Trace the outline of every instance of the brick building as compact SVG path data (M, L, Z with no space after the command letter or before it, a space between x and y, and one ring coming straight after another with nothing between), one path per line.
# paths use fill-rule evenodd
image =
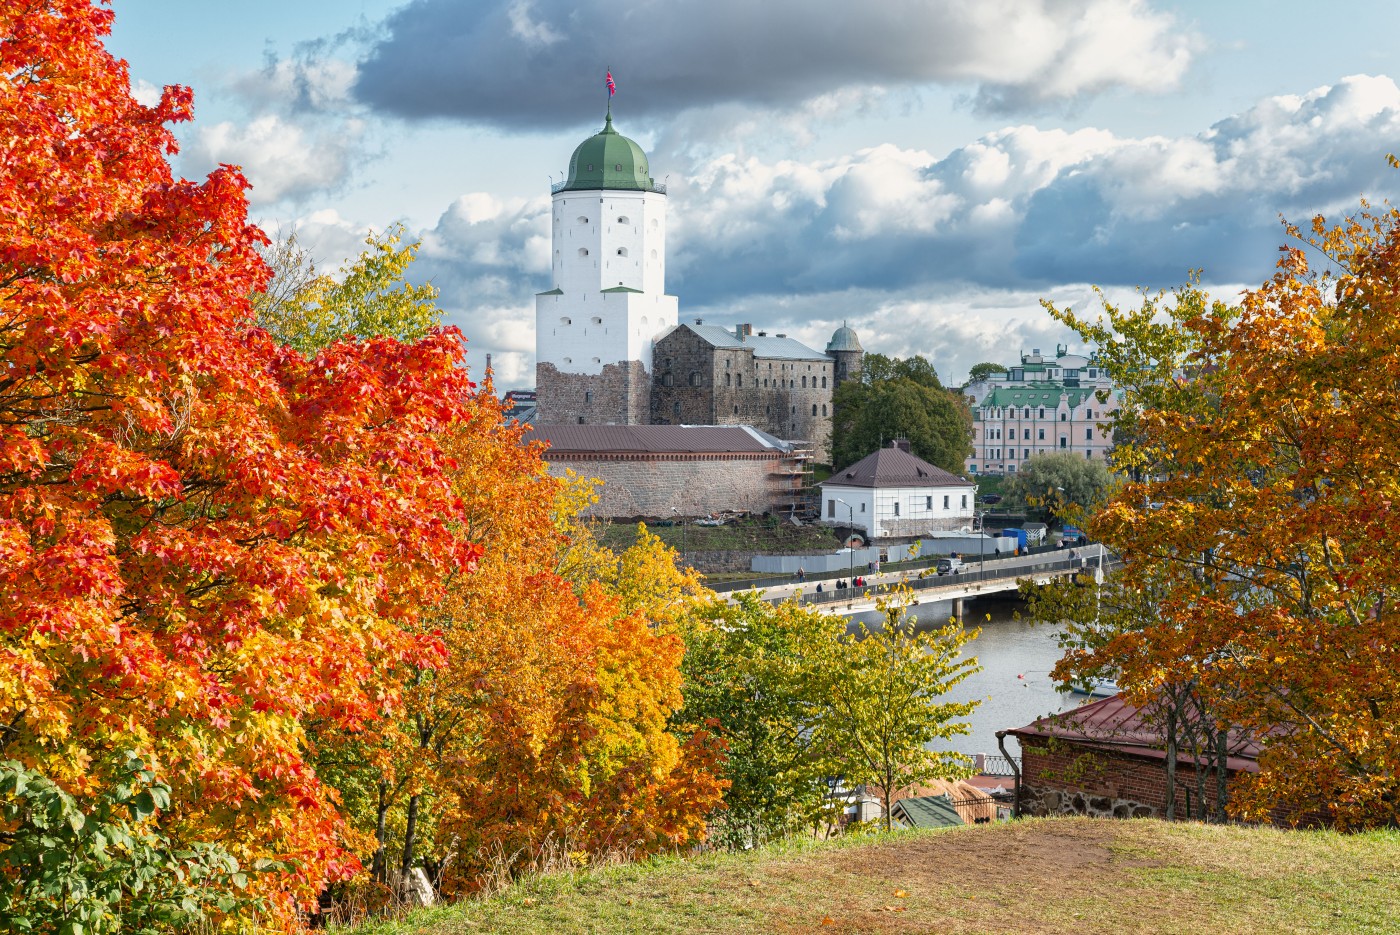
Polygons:
M1150 715L1116 695L1064 713L1042 718L1024 727L997 733L999 737L1014 736L1021 746L1022 756L1017 796L1021 815L1079 814L1100 817L1165 817L1167 782L1164 718ZM1196 772L1202 770L1208 812L1214 812L1217 802L1217 777L1211 761L1198 761L1189 750L1178 749L1176 760L1176 817L1195 815L1201 801ZM1226 796L1242 774L1257 772L1259 747L1253 739L1233 733L1227 735Z
M656 340L654 351L655 375L652 386L651 419L654 424L753 425L777 437L805 443L817 463L829 462L832 394L840 380L858 376L864 356L854 332L844 326L834 334L826 352L814 350L783 334L754 333L752 325L740 324L732 331L696 319L669 330Z
M728 511L783 512L793 508L799 496L808 452L748 426L619 426L575 425L535 426L525 438L549 443L544 457L553 476L563 476L566 470L601 481L599 500L585 511L586 516L610 519L693 517Z

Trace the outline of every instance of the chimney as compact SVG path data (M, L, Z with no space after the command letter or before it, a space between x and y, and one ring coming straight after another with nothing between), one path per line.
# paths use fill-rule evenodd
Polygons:
M759 331L757 336L767 336L767 332L765 331Z
M775 335L777 338L784 339L788 336L787 335L782 333L779 333Z
M694 323L697 327L703 325L703 320L699 318L694 319Z
M891 441L891 448L896 448L906 453L911 453L911 444L909 440L905 438L896 438Z

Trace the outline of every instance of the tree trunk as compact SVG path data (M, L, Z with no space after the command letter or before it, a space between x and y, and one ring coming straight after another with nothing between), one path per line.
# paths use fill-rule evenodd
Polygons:
M387 832L386 823L388 806L388 780L381 780L378 785L378 799L376 825L376 837L377 847L372 860L372 879L380 883L387 883Z
M1176 816L1177 742L1177 706L1174 700L1168 705L1166 728L1166 784L1164 809L1166 821L1174 821Z
M406 880L409 872L412 867L416 828L419 795L415 794L409 797L406 816L404 845L401 863L401 879Z
M1216 820L1222 823L1226 822L1226 812L1227 790L1226 786L1227 774L1228 746L1228 731L1222 727L1217 729L1216 746L1216 780L1217 788L1216 811Z

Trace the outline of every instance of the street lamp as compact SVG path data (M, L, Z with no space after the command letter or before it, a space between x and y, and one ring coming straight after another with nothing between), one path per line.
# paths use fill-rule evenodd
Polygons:
M671 512L676 515L680 522L682 530L682 559L684 563L687 550L686 545L686 525L684 519L679 513L677 508L672 507Z
M853 533L854 522L853 517L854 513L853 508L848 502L838 498L834 498L834 502L847 506L849 513L848 532L847 543L849 568L851 576L853 577L853 547L850 540Z

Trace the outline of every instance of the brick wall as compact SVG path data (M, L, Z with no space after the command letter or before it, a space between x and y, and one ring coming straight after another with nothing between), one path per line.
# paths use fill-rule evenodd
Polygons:
M726 510L744 510L760 513L772 510L784 480L777 473L784 461L779 455L689 455L588 458L554 457L546 453L550 473L561 477L568 468L583 477L600 479L599 500L585 511L585 515L606 518L654 517L672 518L673 507L683 516L698 516Z
M1079 814L1100 817L1164 817L1167 785L1164 761L1127 756L1082 746L1068 741L1050 741L1022 738L1021 813L1031 815ZM1178 763L1176 779L1176 817L1187 817L1188 802L1193 816L1199 807L1195 771L1191 765ZM1215 811L1215 773L1206 769L1205 786L1209 812ZM1236 778L1233 773L1227 777L1227 800Z
M537 363L537 425L584 424L646 425L650 423L651 379L639 360L604 365L600 374L595 375L561 372L551 363Z

